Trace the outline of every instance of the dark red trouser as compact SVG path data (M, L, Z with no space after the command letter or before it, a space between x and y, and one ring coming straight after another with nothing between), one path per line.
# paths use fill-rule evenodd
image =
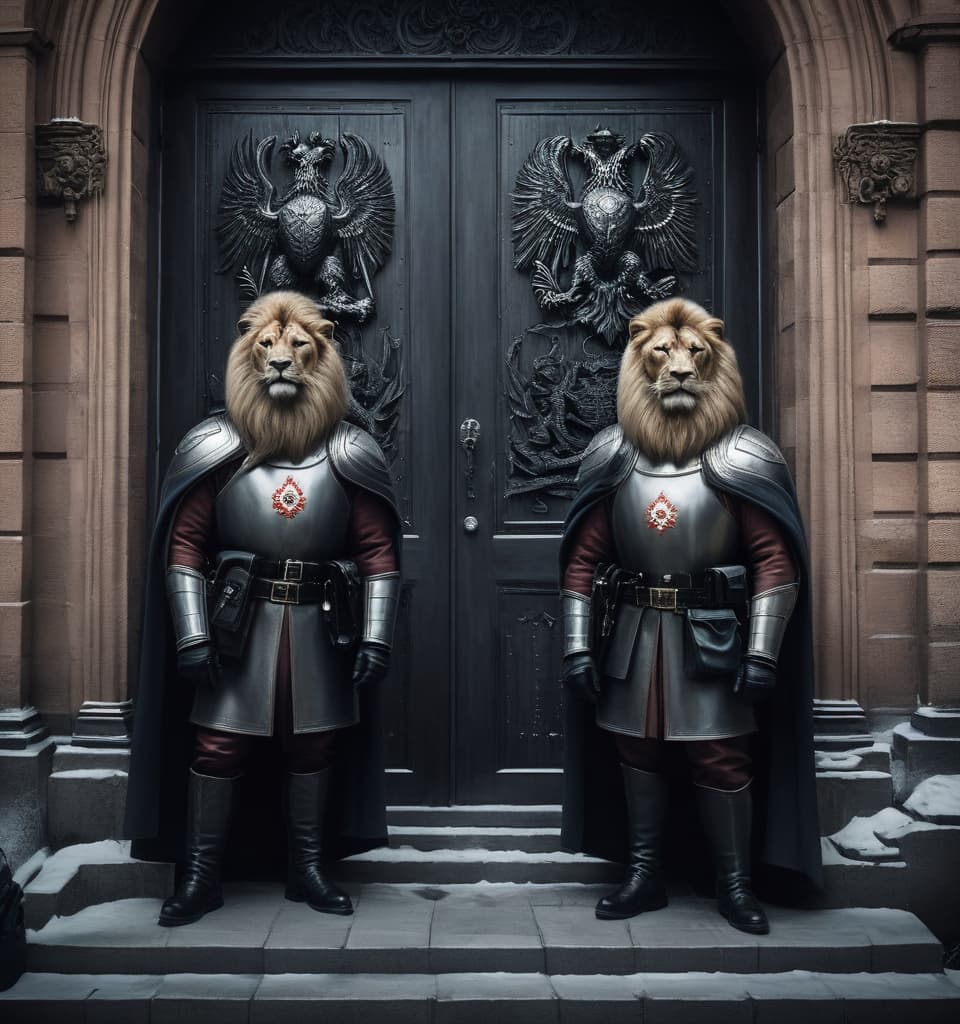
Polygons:
M752 761L749 751L749 735L722 739L681 741L691 767L691 778L695 785L725 791L740 790L752 780ZM662 767L664 740L638 737L614 733L620 762L633 768L649 772L658 772Z
M337 738L342 730L335 729L322 732L294 733L291 694L288 625L285 616L280 639L276 671L276 698L273 737L280 741L287 771L298 774L312 774L329 768L333 762ZM271 738L223 731L198 726L195 743L195 756L191 767L197 774L221 778L233 778L240 774L258 743L269 742Z

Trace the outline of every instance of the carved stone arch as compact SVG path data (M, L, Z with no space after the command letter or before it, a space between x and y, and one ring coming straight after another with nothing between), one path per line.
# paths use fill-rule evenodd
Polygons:
M79 674L69 682L72 705L91 700L118 701L127 697L137 653L147 453L144 449L150 320L147 177L151 153L140 129L149 106L149 74L142 50L147 33L173 37L185 7L179 0L79 0L48 5L47 30L55 45L38 73L38 120L68 114L103 127L108 158L105 192L87 206L69 243L78 270L64 296L62 313L69 321L72 346L83 366L77 409L80 443L69 455L81 479L82 508L70 512L70 576L64 585L83 596L74 648L79 654ZM858 325L866 322L866 224L838 202L831 156L831 142L849 123L899 115L891 88L893 62L903 58L885 43L901 12L894 1L877 5L867 0L766 0L763 8L780 39L766 37L764 46L773 53L782 48L788 74L793 133L794 223L792 246L781 235L777 278L793 268L795 298L782 294L780 302L793 308L790 346L779 322L775 326L779 382L790 381L791 402L779 409L780 436L792 453L813 546L822 695L856 696L857 608L855 522L865 488L858 487L869 446L869 398L853 382L864 379L864 348L855 344ZM756 4L729 0L727 9L748 38ZM830 451L820 443L826 437L839 441Z

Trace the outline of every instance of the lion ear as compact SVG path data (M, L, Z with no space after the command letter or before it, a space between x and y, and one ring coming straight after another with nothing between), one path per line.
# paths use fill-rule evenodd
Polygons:
M244 317L241 317L237 324L237 329L240 336L244 335L251 329L252 321Z
M328 343L332 344L333 340L334 324L330 321L324 319L319 322L316 328L316 332L319 338Z
M705 330L716 335L719 339L724 340L724 323L721 319L714 317L710 317L704 322L703 327Z

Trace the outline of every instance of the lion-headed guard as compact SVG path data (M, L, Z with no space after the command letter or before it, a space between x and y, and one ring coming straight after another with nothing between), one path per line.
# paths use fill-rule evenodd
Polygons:
M667 748L685 753L702 823L714 855L719 910L736 929L766 933L769 925L751 884L751 850L759 864L798 873L817 885L821 872L812 735L813 671L806 542L793 484L782 455L769 437L746 425L745 401L734 350L723 336L723 323L689 300L677 298L656 303L631 320L618 383L618 424L599 432L584 453L578 492L567 516L561 555L567 721L563 847L628 863L624 883L596 904L598 918L624 918L668 904L662 877L663 827L668 805Z
M227 362L226 413L207 418L182 438L166 474L150 553L141 662L126 816L126 834L135 839L134 855L168 859L185 833L186 851L178 887L161 909L160 925L187 924L222 905L220 873L239 778L260 756L264 738L273 737L282 750L288 862L286 897L327 913L350 914L351 900L323 872L321 860L383 844L386 834L375 683L387 672L400 587L398 568L400 521L384 456L369 434L344 421L349 395L344 369L333 343L333 328L312 298L284 290L260 297L245 313ZM272 841L264 811L245 809L258 815L256 842Z

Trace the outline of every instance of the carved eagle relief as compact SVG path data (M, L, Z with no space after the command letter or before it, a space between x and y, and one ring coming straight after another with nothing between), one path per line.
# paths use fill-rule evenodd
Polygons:
M633 145L624 145L624 136L599 126L578 146L566 135L540 140L519 170L512 202L514 265L520 271L531 271L531 285L541 308L591 329L608 347L625 338L627 321L647 304L670 295L679 288L678 272L697 269L693 172L679 151L676 141L666 132L648 132ZM570 157L583 161L587 175L578 201L575 197L566 163ZM630 176L630 162L640 156L648 162L645 177L636 196ZM560 284L560 275L573 262L573 274L567 289ZM578 243L585 251L576 257Z
M390 174L382 159L361 136L343 131L338 145L344 156L344 166L331 190L326 171L336 155L337 143L313 130L304 142L297 131L279 147L295 174L291 186L279 196L271 175L271 159L277 136L269 136L255 144L252 133L235 142L221 192L216 233L222 260L219 274L235 268L244 298L254 298L266 289L292 288L315 295L320 306L329 315L365 323L374 313L371 279L390 255L395 221L395 197ZM349 286L362 283L368 295L358 299Z

